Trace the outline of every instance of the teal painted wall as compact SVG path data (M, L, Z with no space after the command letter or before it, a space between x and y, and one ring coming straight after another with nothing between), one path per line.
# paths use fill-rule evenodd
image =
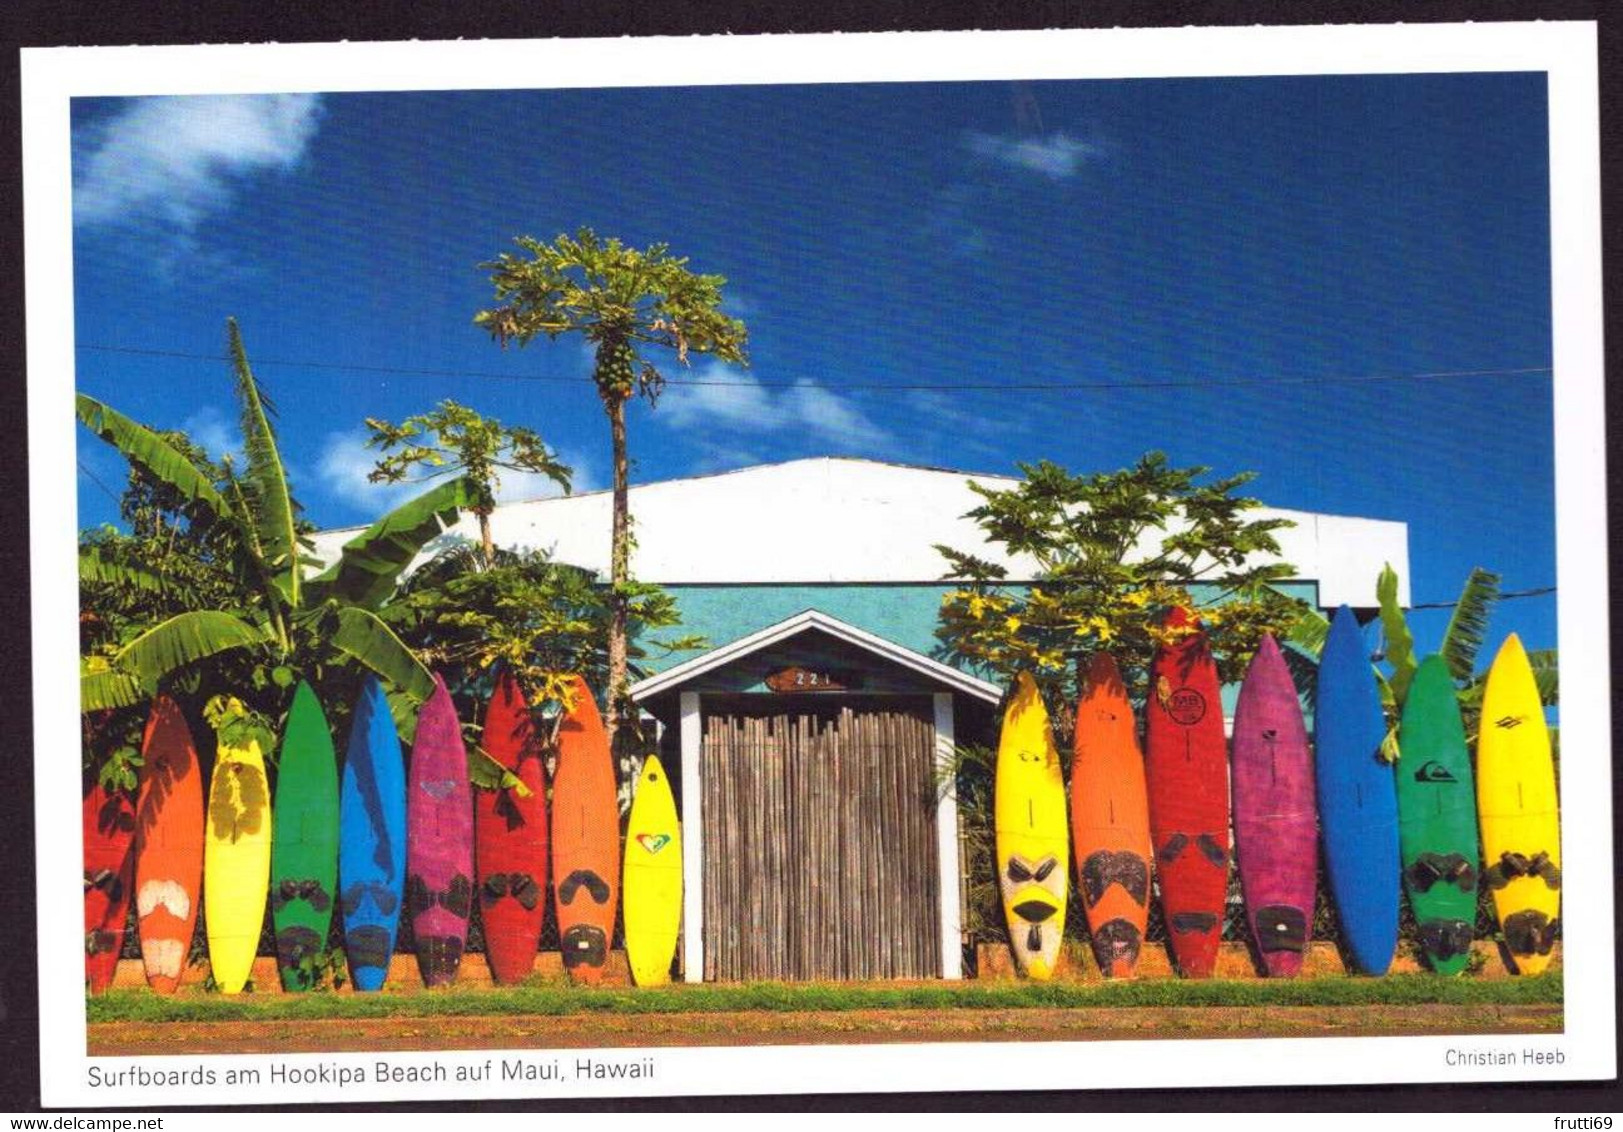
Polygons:
M947 583L917 583L913 584L677 585L664 587L677 601L684 622L677 633L703 635L714 648L768 627L808 609L814 609L921 654L949 663L935 634L942 597L957 588ZM696 650L664 655L655 650L641 665L652 674L708 651ZM726 674L721 683L739 691L754 688L760 677L752 669ZM1316 604L1317 586L1312 582L1295 582L1279 587L1292 596ZM1237 688L1224 688L1224 713L1232 715ZM1197 601L1217 596L1209 588L1193 587ZM958 664L975 675L991 678L990 674Z

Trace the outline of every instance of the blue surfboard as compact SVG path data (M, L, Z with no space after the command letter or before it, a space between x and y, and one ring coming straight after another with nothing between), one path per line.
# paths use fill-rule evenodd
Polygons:
M1380 747L1386 728L1372 665L1355 616L1345 604L1336 612L1320 659L1315 713L1317 794L1329 885L1339 914L1341 936L1356 966L1370 975L1386 973L1397 942L1401 876L1396 787L1392 765L1381 758Z
M346 960L355 990L380 990L386 978L400 920L406 861L406 783L401 745L381 684L375 676L367 676L355 708L340 789L339 891L343 915Z

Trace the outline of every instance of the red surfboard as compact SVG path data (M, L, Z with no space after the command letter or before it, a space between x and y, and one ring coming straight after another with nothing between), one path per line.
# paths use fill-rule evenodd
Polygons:
M1147 704L1147 778L1150 823L1163 910L1173 954L1181 972L1188 977L1209 977L1214 969L1223 922L1230 857L1228 769L1219 682L1207 640L1196 619L1180 607L1168 614L1164 625L1183 634L1160 649L1153 663Z
M158 993L171 993L179 986L193 938L201 888L204 854L204 809L200 767L191 734L178 706L165 695L156 699L145 731L139 793L136 806L135 897L143 963L149 986Z
M613 935L620 884L620 825L615 776L606 731L588 685L578 676L573 679L570 708L563 717L559 731L557 768L554 780L552 823L553 877L563 965L573 980L594 984L601 979Z
M532 974L545 910L548 887L548 822L541 743L517 680L505 670L498 679L485 715L481 742L484 751L518 778L530 792L527 797L512 789L475 789L475 858L487 962L496 983L518 983Z
M86 979L91 994L103 992L112 984L123 940L131 899L134 860L135 806L125 791L109 791L97 782L84 794L82 816L84 847L84 900Z

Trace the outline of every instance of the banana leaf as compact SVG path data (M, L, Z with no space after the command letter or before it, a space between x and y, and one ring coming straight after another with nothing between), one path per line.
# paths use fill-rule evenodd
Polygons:
M265 630L226 612L209 610L180 613L144 632L122 648L113 658L112 669L131 675L149 692L154 691L161 680L187 665L224 651L266 643L268 639Z
M1440 650L1456 682L1470 681L1475 672L1477 656L1485 638L1489 615L1498 598L1501 579L1498 575L1478 567L1472 570L1455 605L1443 637Z
M273 411L251 371L235 318L228 320L229 345L242 408L241 423L247 461L247 477L255 492L252 520L265 561L275 584L291 606L299 607L302 572L299 566L300 547L296 526L296 513L269 416Z
M138 567L107 561L95 547L81 550L79 557L79 575L81 582L98 583L155 593L160 592L167 588L164 579L154 572Z
M339 560L322 574L306 583L306 596L311 604L332 600L364 609L376 609L394 593L400 576L427 543L455 521L460 510L470 505L474 491L471 481L464 477L442 483L385 515L345 545Z
M336 611L336 628L330 638L332 644L384 679L391 688L407 697L413 707L421 704L433 692L433 677L411 651L375 614L357 607L345 607ZM401 716L396 712L397 724Z
M1558 650L1549 649L1528 651L1528 659L1531 666L1542 704L1547 707L1559 705L1559 671Z
M1408 686L1418 666L1414 653L1413 639L1402 610L1397 602L1398 576L1388 563L1377 580L1377 594L1380 615L1386 643L1385 649L1386 659L1392 669L1388 681L1396 703L1400 708L1405 699Z
M96 435L114 447L131 463L178 492L188 501L201 505L217 517L234 517L232 510L214 485L181 453L156 433L97 400L83 394L76 394L76 413L79 420Z
M141 682L127 673L104 667L94 670L81 661L81 711L87 713L132 707L147 699L150 693L142 687Z

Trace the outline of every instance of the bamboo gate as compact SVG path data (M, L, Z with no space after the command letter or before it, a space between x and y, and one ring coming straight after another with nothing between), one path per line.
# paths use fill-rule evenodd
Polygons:
M768 702L707 697L702 753L704 978L710 980L923 979L940 974L937 845L933 775L935 736L929 701L889 697L864 707Z

